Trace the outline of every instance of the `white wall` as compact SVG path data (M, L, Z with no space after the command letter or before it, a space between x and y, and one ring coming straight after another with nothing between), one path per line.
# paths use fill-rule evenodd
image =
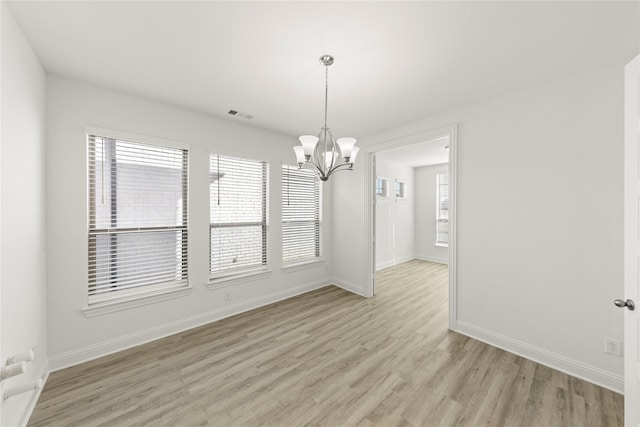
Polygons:
M49 249L47 262L49 282L48 306L50 352L52 369L57 369L203 323L330 283L330 262L315 265L303 270L284 273L280 270L281 260L280 224L281 216L280 167L283 161L292 164L296 160L291 147L297 142L294 138L262 130L56 76L48 76L47 81L47 234ZM89 318L85 317L81 309L87 305L87 220L85 124L190 143L189 280L194 290L187 296ZM269 237L268 242L270 276L257 280L245 280L230 287L211 291L205 286L208 280L209 191L208 176L208 156L210 152L268 160L270 165ZM325 186L325 230L331 230L331 199L330 186ZM332 248L331 235L327 232L324 236L324 247ZM224 302L224 293L232 292L232 302Z
M2 88L1 109L1 221L0 277L1 307L1 352L0 363L4 364L8 357L28 350L37 345L35 360L29 364L25 374L1 382L0 391L33 381L47 373L47 366L45 247L45 204L44 181L45 131L45 72L6 5L3 1L1 6L1 84ZM4 426L25 425L37 397L37 392L27 392L4 401L0 398L1 417L0 424Z
M377 198L376 209L376 269L381 269L414 259L415 255L415 214L414 169L406 165L385 160L383 152L376 156L376 175L387 178L389 185L389 198ZM396 199L395 194L395 187L396 179L407 182L407 199Z
M622 390L623 359L604 353L604 337L623 339L622 312L611 304L623 291L623 63L556 79L481 103L425 119L360 141L362 147L458 123L457 329L611 388ZM366 153L353 173L337 176L334 185L334 237L340 241L334 247L334 275L353 289L365 292L369 285L365 280L370 267L363 248L368 243L365 204L366 172L369 167Z
M426 166L415 168L415 180L416 204L415 208L416 212L415 217L415 248L416 258L431 261L444 263L448 263L448 247L435 246L436 238L437 180L437 174L443 173L448 174L448 164L442 164L440 165Z

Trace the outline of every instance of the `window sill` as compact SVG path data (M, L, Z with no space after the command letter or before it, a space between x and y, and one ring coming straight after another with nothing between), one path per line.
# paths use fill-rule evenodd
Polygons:
M257 280L265 278L271 275L272 270L268 269L261 269L252 271L239 273L221 277L211 278L207 284L208 290L214 290L231 286L249 281Z
M192 286L160 291L154 294L147 294L110 301L96 303L81 309L86 318L93 317L142 306L180 297L188 295L192 290Z
M447 247L449 246L448 243L445 243L437 242L436 241L435 246L440 247Z
M280 268L283 273L289 273L304 270L311 268L318 267L325 264L324 258L315 258L313 259L294 263L285 265Z

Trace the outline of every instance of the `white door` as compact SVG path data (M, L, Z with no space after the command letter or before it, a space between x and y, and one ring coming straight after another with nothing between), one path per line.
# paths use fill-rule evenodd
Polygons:
M634 309L633 302L637 304L640 300L640 208L639 204L640 196L640 64L640 55L625 66L625 197L624 248L625 253L624 282L624 295L622 299L616 300L615 304L624 309L624 388L625 426L640 427L640 375L640 351L639 347L640 337L640 306Z

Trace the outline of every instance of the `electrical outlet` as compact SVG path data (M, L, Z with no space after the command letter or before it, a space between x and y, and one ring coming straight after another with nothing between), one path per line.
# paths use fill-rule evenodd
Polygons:
M224 293L224 301L231 301L232 299L232 294L228 292L226 293Z
M620 357L622 356L622 342L611 338L606 337L605 340L605 353L611 354Z

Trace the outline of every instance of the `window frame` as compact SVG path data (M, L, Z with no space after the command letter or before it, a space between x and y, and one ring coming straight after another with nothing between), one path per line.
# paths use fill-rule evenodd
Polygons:
M449 188L449 173L439 172L436 175L436 240L435 245L441 247L448 247L449 243L448 239L449 233L448 228L446 232L447 236L447 241L439 240L439 236L443 233L440 229L440 224L444 223L449 224L449 208L450 204L449 197L450 193ZM446 199L447 203L447 213L446 218L442 216L442 212L441 205L443 201L441 193L441 186L446 184L447 191ZM445 184L441 184L441 180L446 177L447 182Z
M386 200L389 199L389 182L390 182L389 178L380 176L377 176L376 178L375 187L375 194L378 199L382 199ZM381 191L379 194L378 189L378 182L382 183L380 187Z
M395 182L395 199L398 200L405 200L409 197L407 197L408 193L408 184L406 180L400 179L396 179Z
M86 167L87 223L86 227L87 257L87 293L86 306L82 307L85 316L91 317L112 312L186 295L192 291L189 270L189 236L190 232L189 219L189 197L190 145L185 143L156 137L91 126L85 126L84 130ZM120 227L104 229L96 227L95 220L96 210L95 203L96 195L95 182L91 178L91 172L95 173L96 164L94 152L92 157L91 144L90 139L95 137L115 140L136 145L144 145L157 148L178 150L182 151L182 175L181 179L182 221L181 225L138 227ZM90 256L92 252L92 237L107 232L114 234L125 232L131 234L164 231L180 230L182 245L182 279L139 285L129 289L116 290L112 292L91 295L91 282L92 260Z
M324 262L323 245L324 215L323 208L324 204L323 199L323 186L321 181L317 175L308 169L301 169L297 166L281 164L281 215L282 231L281 235L282 271L296 271L310 265ZM317 229L316 233L317 239L314 243L315 251L316 255L301 258L291 259L285 259L284 252L285 254L284 226L285 222L302 222L307 223L312 220L298 221L285 221L284 216L285 190L285 175L285 171L292 172L297 172L301 170L312 175L314 179L314 186L318 196L313 202L314 204L317 199L317 206L315 206L314 219L315 226Z
M212 269L212 232L216 225L211 220L211 207L213 194L211 190L211 180L209 190L209 227L208 288L211 290L268 276L271 272L270 267L269 238L269 204L270 166L268 161L249 157L241 154L230 154L218 151L219 152L209 152L209 174L211 174L213 157L217 157L257 163L262 164L263 178L261 183L263 204L261 209L262 215L262 220L253 222L225 223L218 226L224 228L250 227L261 226L262 241L261 246L262 252L261 257L263 261L260 265L255 265L244 267L214 271Z

